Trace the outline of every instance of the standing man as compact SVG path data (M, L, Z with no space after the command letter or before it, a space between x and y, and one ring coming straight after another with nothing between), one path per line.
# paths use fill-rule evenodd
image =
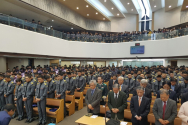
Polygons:
M120 91L124 92L127 96L128 99L129 94L129 90L128 86L123 84L124 82L124 77L120 76L119 78L118 76L118 83L120 87Z
M92 113L94 115L98 115L100 112L100 101L102 97L102 93L101 90L96 87L97 85L97 84L96 80L91 80L89 84L90 84L90 89L88 89L86 95L85 100L88 108L87 109L88 113Z
M85 79L82 75L81 77L81 71L78 71L78 75L76 79L76 88L78 92L80 92L84 91L85 87Z
M117 83L118 85L117 75L113 75L113 79L110 79L109 82L109 90L112 90L112 86Z
M133 93L133 89L135 86L135 79L132 79L132 75L129 71L128 76L128 78L125 78L124 84L127 85L128 85L129 89L129 93Z
M59 76L59 81L60 79L59 84L57 87L58 87L56 92L58 100L59 99L64 99L65 100L66 96L65 91L66 93L67 88L67 84L66 80L63 79L64 74L61 72L60 71L58 78ZM64 117L66 117L66 108L65 101L64 102Z
M3 110L4 105L6 104L4 94L4 89L6 80L4 80L4 75L0 74L0 110Z
M88 82L90 82L92 80L97 80L96 76L93 71L91 71L89 77L88 78Z
M113 87L113 91L110 91L108 94L108 104L109 108L111 111L111 118L117 120L122 120L123 122L124 118L124 110L127 106L127 96L124 92L120 91L119 90L120 86L118 84L114 84Z
M38 82L40 83L37 83L35 95L36 100L38 109L39 117L39 121L38 125L45 125L46 123L46 100L48 88L47 83L44 82L44 76L38 76L37 79L38 77Z
M27 116L27 120L24 122L29 123L27 122L31 123L33 120L33 116L32 118L33 112L33 108L32 106L33 102L33 98L35 90L35 85L32 81L32 77L29 73L25 78L26 83L25 81L24 85L23 94L22 93L24 103L25 105Z
M155 125L174 125L174 119L176 118L177 114L177 109L176 102L170 99L169 98L169 94L168 90L162 89L160 91L160 98L156 99L154 104L153 107L153 113L155 117Z
M45 78L47 82L47 87L48 85L47 90L47 98L55 98L55 92L56 86L56 82L53 80L52 79L49 75L45 75ZM38 80L37 79L37 81L38 81Z
M74 95L75 88L76 80L74 77L73 79L70 72L67 72L68 78L66 79L67 83L67 94L70 95Z
M102 94L102 97L106 98L104 97L106 97L108 92L107 87L107 85L102 82L103 80L101 76L99 76L98 79L98 83L96 87L101 90ZM105 102L103 98L100 99L102 99L100 103L101 105L105 105Z
M136 92L137 90L137 95L132 97L131 99L130 108L132 114L132 118L131 120L133 124L134 125L146 125L148 124L147 119L147 115L149 114L150 110L150 100L146 97L144 95L144 88L140 86L138 88L137 86Z
M158 91L163 87L163 83L165 83L161 80L161 78L162 80L161 75L158 75L156 79L158 80L156 80L154 79L152 83L152 89L154 93L155 97L157 93L157 91Z

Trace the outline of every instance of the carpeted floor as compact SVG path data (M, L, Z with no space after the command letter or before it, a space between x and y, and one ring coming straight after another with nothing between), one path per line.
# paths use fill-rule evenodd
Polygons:
M80 118L86 114L87 114L87 109L85 106L84 108L78 111L74 111L76 112L72 115L71 116L67 116L64 120L57 124L58 125L77 125L75 122L76 120ZM38 121L39 120L36 120L31 123L30 124L26 123L25 122L26 119L25 119L21 121L17 121L16 118L14 119L12 119L9 125L37 125ZM50 118L47 119L49 120L48 123L50 122Z

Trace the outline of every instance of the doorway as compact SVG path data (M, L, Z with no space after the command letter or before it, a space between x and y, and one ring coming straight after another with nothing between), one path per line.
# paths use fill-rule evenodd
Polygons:
M177 64L177 61L171 61L171 66L175 66L176 68Z

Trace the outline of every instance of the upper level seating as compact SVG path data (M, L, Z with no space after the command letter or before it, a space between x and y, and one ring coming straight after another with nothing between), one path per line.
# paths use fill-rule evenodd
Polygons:
M121 33L112 33L108 34L102 33L104 34L98 33L100 34L96 33L94 34L86 32L78 33L80 32L74 33L75 32L70 33L68 32L66 33L55 30L54 31L52 27L46 27L40 24L33 23L26 20L19 19L15 17L9 16L2 14L0 14L0 23L28 30L52 36L59 38L73 41L92 42L111 43L125 42L136 41L156 40L159 39L168 39L180 36L187 35L188 35L188 26L187 28L171 29L167 29L151 32L153 31L141 31L143 32L137 31Z

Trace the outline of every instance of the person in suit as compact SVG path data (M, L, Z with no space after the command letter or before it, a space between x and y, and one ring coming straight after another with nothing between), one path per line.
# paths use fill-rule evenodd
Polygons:
M37 104L39 116L39 123L36 125L45 125L46 123L46 101L47 93L48 89L47 84L44 80L44 76L41 76L41 75L36 78L38 78L38 82L36 87L35 96L35 97Z
M171 84L170 89L175 92L176 92L177 101L178 100L179 100L181 93L181 85L180 87L177 83L177 79L173 78L171 78Z
M80 92L84 91L85 87L86 84L85 79L82 75L81 77L81 71L78 71L78 76L76 78L76 88L78 92ZM90 79L89 78L89 80L90 80Z
M45 75L45 78L47 82L48 88L47 94L47 98L55 98L55 95L56 83L49 75ZM37 81L38 81L38 80L37 79Z
M98 115L100 112L100 101L102 97L102 93L101 90L96 87L97 85L97 84L96 80L91 80L89 84L90 84L90 89L88 89L85 97L85 101L87 105L87 109L88 113L92 113L94 115Z
M6 104L4 94L4 89L6 80L4 79L4 75L2 74L0 74L0 110L3 110L4 105Z
M186 102L182 104L178 113L178 117L182 120L182 124L180 125L187 125L188 123L188 113L187 109L188 105L188 102Z
M7 104L4 106L4 110L0 112L0 125L9 125L10 120L11 122L11 117L15 112L15 106L12 104Z
M169 82L165 82L163 86L163 89L166 89L169 93L169 98L177 102L176 92L171 90L170 89L171 83ZM158 91L157 94L157 98L160 98L160 93L159 95L160 91Z
M132 75L129 71L128 76L128 78L125 78L124 84L127 85L128 85L129 89L129 93L133 93L133 89L135 86L135 79L132 78Z
M147 115L149 114L150 110L150 100L146 97L144 95L144 88L140 86L136 88L137 95L132 97L131 99L130 108L132 115L132 120L131 118L132 124L133 125L146 125L148 124L147 119Z
M124 92L124 94L125 92L127 96L129 96L129 90L128 86L123 84L124 82L124 77L120 76L118 78L118 83L120 87L120 91ZM127 98L128 98L129 97L127 97Z
M71 73L69 72L67 72L67 74L68 78L66 79L67 83L67 90L66 90L68 95L74 95L75 88L76 80L76 79L71 77Z
M117 75L113 75L113 79L110 79L109 82L109 88L108 86L109 90L112 90L112 86L117 83L118 85Z
M136 87L141 85L140 84L140 83L143 78L142 77L138 77L135 84L136 84Z
M111 112L111 118L117 120L123 121L124 119L124 110L127 106L127 96L124 92L120 91L120 87L119 84L114 84L113 87L113 91L110 91L108 94L108 106Z
M155 117L155 125L174 125L174 119L176 118L177 114L177 109L176 102L174 100L170 99L169 98L169 91L165 89L161 89L160 92L160 98L156 99L153 106L153 113Z
M188 101L188 91L187 93L183 93L181 97L181 106L184 102Z
M144 94L143 95L148 98L151 103L152 96L151 95L151 90L147 88L148 81L146 79L142 79L140 83L140 86L143 87L144 91ZM133 96L136 96L137 94L137 88L135 88L133 92Z

